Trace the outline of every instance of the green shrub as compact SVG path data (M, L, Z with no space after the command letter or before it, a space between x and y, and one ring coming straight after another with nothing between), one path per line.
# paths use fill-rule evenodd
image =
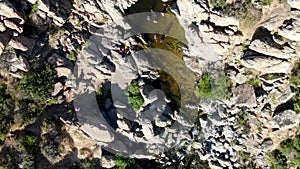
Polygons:
M69 54L65 57L71 61L76 62L77 58L77 53L73 51L71 51L70 54Z
M290 79L291 86L295 89L294 90L295 95L292 99L293 104L294 108L294 110L296 113L300 113L300 67L300 63L299 63L295 65L292 75Z
M253 78L255 79L251 79L246 82L251 85L255 88L262 86L261 85L261 80L258 78Z
M262 0L262 6L266 6L270 5L272 1L270 0Z
M141 108L144 103L144 100L139 90L139 87L136 81L132 81L132 82L129 86L127 90L126 94L128 97L129 103L132 104L134 110L137 111Z
M222 8L226 6L226 0L211 0L211 5L216 8Z
M267 157L269 162L272 167L270 168L278 169L275 167L282 168L286 168L287 164L287 163L291 163L292 166L296 168L300 168L300 137L298 134L298 136L292 139L288 139L283 141L280 145L280 149L272 152Z
M250 130L250 126L249 125L245 119L245 118L247 115L248 114L244 113L240 115L237 120L238 125L241 130L243 134L249 134Z
M286 157L283 155L282 154L279 150L276 150L272 152L266 156L266 157L268 161L271 166L270 169L286 169L287 165L286 161L287 161Z
M115 164L118 169L133 169L135 165L135 160L132 158L127 157L120 154L116 154Z
M250 153L244 152L245 151L240 151L238 152L239 156L239 159L242 164L244 164L248 161L250 160Z
M206 75L203 75L201 79L199 80L198 85L198 91L197 95L202 98L212 98L211 80L211 78L208 74L204 74Z
M3 83L4 84L0 84L0 143L4 142L6 137L6 133L8 132L11 125L13 121L12 118L12 114L10 109L12 109L12 105L13 103L11 95L7 93L7 85Z
M225 74L221 72L219 75L219 78L214 79L213 80L209 74L204 74L201 78L198 83L198 90L196 93L197 96L201 98L212 99L226 99L230 98L231 94L231 92L229 92L229 88L231 84L230 80L229 79Z
M249 45L248 45L244 43L242 45L242 51L244 51L244 52L248 50L249 49Z
M18 88L22 95L22 99L27 99L32 100L35 104L36 105L40 107L43 107L48 104L49 101L51 101L51 94L54 88L55 79L57 78L57 74L54 68L48 65L43 67L41 66L34 70L23 74L21 79L19 82Z

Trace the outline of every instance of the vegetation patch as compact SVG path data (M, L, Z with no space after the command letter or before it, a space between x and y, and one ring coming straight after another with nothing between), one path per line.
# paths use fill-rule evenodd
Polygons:
M41 66L34 70L23 74L21 79L19 82L18 89L22 95L22 100L26 102L30 102L33 101L34 106L30 108L39 110L43 109L46 105L51 105L54 101L55 103L55 98L51 97L52 91L53 93L55 81L57 77L57 74L54 68L48 65L44 67Z
M124 156L120 154L116 154L115 164L117 169L131 169L135 168L135 160L132 158Z
M126 94L128 97L129 102L133 107L134 110L137 111L141 108L144 103L144 100L140 92L139 85L138 87L137 81L132 81L127 90Z
M262 82L261 81L258 77L251 79L246 82L251 85L255 88L256 88L260 87Z
M296 168L300 168L300 137L299 134L296 138L292 139L288 139L282 142L280 145L281 148L279 150L277 149L272 152L268 154L267 158L269 163L270 164L272 169L285 169L288 165L289 164Z
M219 78L214 79L208 74L204 74L201 78L198 83L198 90L196 93L197 96L201 98L212 99L227 99L231 97L231 93L230 89L231 83L229 78L223 73L221 73L219 77Z
M245 118L246 118L247 114L248 113L245 113L241 114L237 120L238 125L243 135L244 134L249 134L250 130L250 127L248 123Z
M292 76L291 75L290 81L291 85L293 88L295 95L292 99L293 105L294 107L294 111L299 114L300 112L300 87L299 89L300 85L300 63L297 63L299 64L295 65Z
M2 83L4 84L0 84L0 122L0 143L4 142L6 137L6 133L8 132L11 125L13 121L12 117L11 117L9 105L11 105L11 97L7 92L7 88L6 84Z

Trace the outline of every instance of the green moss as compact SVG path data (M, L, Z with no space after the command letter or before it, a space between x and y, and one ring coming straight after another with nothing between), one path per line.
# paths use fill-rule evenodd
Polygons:
M271 166L272 169L277 169L277 168L281 169L285 169L288 165L288 164L294 167L295 168L300 168L300 125L298 125L297 130L297 136L293 138L289 138L285 140L280 143L280 148L273 151L267 155L267 157L268 161Z

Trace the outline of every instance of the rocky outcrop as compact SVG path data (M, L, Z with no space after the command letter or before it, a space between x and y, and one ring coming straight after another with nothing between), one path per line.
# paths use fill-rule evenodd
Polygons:
M115 166L113 157L102 152L100 147L112 152L122 152L137 158L151 158L159 157L169 168L174 162L166 157L168 149L176 150L176 158L180 160L185 159L189 153L193 152L199 156L201 160L207 160L211 168L242 168L244 164L239 159L242 153L250 153L249 162L258 168L269 168L264 155L278 147L281 141L295 134L294 128L299 124L299 115L292 110L280 106L290 100L295 94L289 83L289 77L295 62L299 56L299 1L288 0L291 10L280 5L257 25L261 25L255 32L251 40L244 41L244 33L240 25L240 21L233 17L225 16L216 10L206 1L178 0L175 5L171 3L171 10L175 15L159 14L154 12L138 14L138 18L124 18L125 10L138 1L134 0L127 1L119 0L114 2L107 0L62 1L36 0L22 1L22 9L14 2L3 0L0 4L0 52L2 64L8 67L12 76L21 78L20 71L26 72L41 62L45 62L55 66L58 76L52 95L58 98L58 103L74 101L79 127L72 126L69 132L79 150L78 158L87 158L80 150L88 147L93 150L93 157L101 159L102 167L111 168ZM157 34L165 34L187 44L180 48L183 52L182 60L169 52L156 49L139 50L148 45L144 37L140 34L146 32ZM206 72L212 77L211 84L213 93L218 86L218 80L222 81L220 86L222 90L232 89L228 99L202 99L195 97L195 83ZM176 82L180 91L179 108L174 108L175 103L163 89L157 89L146 83L155 82L161 78L156 68L163 68ZM132 80L136 80L144 103L139 111L134 111L125 93ZM40 145L45 149L42 153L51 162L55 163L59 159L54 156L58 148L52 143L48 145ZM107 95L99 109L94 93L101 87L111 91L111 98ZM118 49L125 45L131 46L129 55L123 59ZM247 83L256 78L260 83L254 87ZM229 86L222 86L227 75L231 80ZM267 74L280 74L280 77L270 78ZM37 4L32 12L29 7ZM45 140L49 137L45 135L41 138ZM28 24L24 21L37 24L35 25ZM59 136L55 132L51 137ZM30 17L24 14L30 12ZM170 90L175 87L170 85Z

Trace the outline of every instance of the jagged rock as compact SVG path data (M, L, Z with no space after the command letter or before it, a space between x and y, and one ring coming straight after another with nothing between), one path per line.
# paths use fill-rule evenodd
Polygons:
M9 20L6 19L3 21L5 26L8 28L13 29L11 30L15 30L19 33L22 33L23 32L23 28L13 22Z
M223 129L223 133L226 139L229 141L233 140L234 136L235 138L235 133L230 126L225 126Z
M287 73L291 72L292 68L293 68L293 64L287 61L280 59L279 59L272 57L259 55L256 53L251 52L247 52L245 56L242 58L241 59L242 64L249 68L252 68L256 70L260 71L264 73Z
M272 46L265 41L263 41L259 39L254 39L256 40L252 41L249 47L250 49L262 54L277 57L275 58L287 59L292 57L294 52L295 51L290 48L285 47L277 48Z
M59 55L55 53L53 54L48 58L48 62L51 64L55 64L57 66L69 66L73 64L67 59L66 58Z
M277 30L282 24L285 19L289 17L289 14L290 10L286 8L278 8L273 10L270 16L266 21L262 23L262 27L263 26L269 30L272 31L277 31Z
M60 10L56 9L56 12L53 12L51 8L51 1L47 0L38 0L37 4L38 2L39 6L38 4L39 11L40 10L46 13L48 17L53 18L53 21L56 25L61 26L65 23L68 16L67 15L68 10L72 9L72 4L67 0L63 1L59 1L59 7L56 3L57 6L55 7L60 8Z
M177 1L177 3L180 13L181 16L186 19L190 21L201 22L201 20L207 20L209 16L208 10L210 9L206 8L203 7L207 7L207 4L203 1L199 1L197 2L189 0L180 0L182 1Z
M266 152L269 152L267 151L271 149L273 145L273 141L270 139L266 139L262 142L261 147L261 149Z
M35 4L37 1L38 0L25 0L32 4Z
M145 123L143 124L142 125L142 131L146 139L150 139L154 136L154 132L153 127L151 123Z
M284 111L279 113L274 116L272 121L273 127L274 128L279 128L281 130L292 128L298 125L299 125L300 121L300 115L295 113L294 111L290 110L286 110Z
M288 0L287 3L293 8L299 9L300 11L300 1L298 0Z
M238 27L239 25L239 21L232 17L228 17L220 16L215 14L211 14L210 16L210 20L213 24L214 23L219 26L224 26L224 27L226 26L233 25Z
M0 15L5 17L6 18L13 18L17 20L18 22L19 20L18 24L22 24L24 23L24 19L23 18L17 11L14 7L12 3L11 3L7 0L3 0L1 1L0 2Z
M125 122L127 121L121 120L117 120L118 127L123 130L128 131L130 131L130 127L128 123Z
M0 22L0 32L4 32L6 29L6 28L2 22Z
M34 39L26 37L22 35L21 35L17 37L15 37L12 39L10 41L8 45L14 48L15 49L17 49L25 52L30 54L32 51L35 45L35 41L36 42Z
M12 72L16 72L17 70L21 70L25 72L26 72L28 71L30 67L28 62L27 61L24 57L20 56L18 60L17 59L14 63L13 62L10 68L10 71L11 70L15 70L13 69L16 68L15 71ZM11 68L11 67L15 67L14 68Z
M113 168L115 166L114 157L112 156L102 156L101 161L101 166L105 168Z
M54 86L54 91L52 92L52 96L56 96L63 88L63 85L59 82L57 82Z
M300 10L294 10L290 12L290 15L293 19L300 20Z
M233 97L234 98L237 105L242 106L251 107L255 107L257 105L256 100L256 98L253 86L249 84L242 84L236 88L234 92Z
M57 73L58 77L64 77L62 76L69 77L70 74L71 76L71 70L69 68L63 67L58 67L54 69L58 72Z
M218 161L222 167L226 167L231 166L231 162L229 160L223 159L218 159Z
M282 28L278 30L279 35L280 35L291 40L296 41L300 41L300 21L294 21L290 24L286 24L282 26Z
M9 33L0 33L0 55L1 55L4 49L9 42L10 38L11 37L7 34Z

